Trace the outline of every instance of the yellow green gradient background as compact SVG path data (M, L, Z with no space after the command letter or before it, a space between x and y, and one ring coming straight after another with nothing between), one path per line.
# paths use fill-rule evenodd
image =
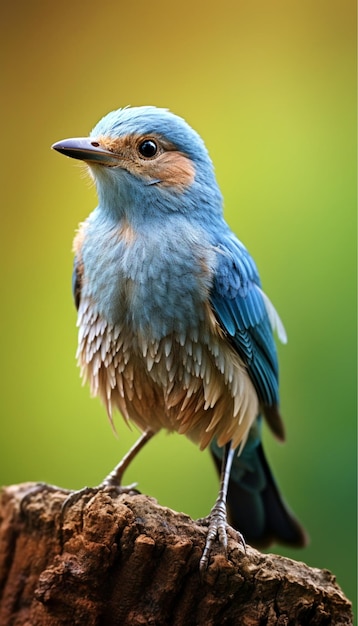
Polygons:
M332 569L349 598L355 595L355 397L355 2L351 0L247 0L212 2L93 2L22 0L1 6L1 297L1 397L0 482L6 484L28 481L44 481L72 488L99 483L138 435L117 418L118 439L114 437L100 402L89 398L89 391L81 386L75 361L76 315L70 292L72 264L71 244L75 228L96 204L95 192L76 163L50 150L51 143L66 137L86 135L104 113L124 105L154 104L168 107L185 118L204 137L216 167L217 176L225 198L226 218L256 259L265 289L283 317L289 337L288 346L280 348L282 410L286 420L287 444L282 447L265 431L265 446L280 487L311 536L310 546L302 551L276 550L314 566ZM127 474L127 479L166 505L198 517L208 512L217 494L217 480L208 453L201 453L183 437L162 434L149 444Z

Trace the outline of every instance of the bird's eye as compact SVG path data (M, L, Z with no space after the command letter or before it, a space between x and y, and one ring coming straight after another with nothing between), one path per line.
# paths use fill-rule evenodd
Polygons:
M158 147L155 141L151 139L146 139L139 144L138 148L139 152L142 156L146 158L150 158L154 157L157 152L158 148Z

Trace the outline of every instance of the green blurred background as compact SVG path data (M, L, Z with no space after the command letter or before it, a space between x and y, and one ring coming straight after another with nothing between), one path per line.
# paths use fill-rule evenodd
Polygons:
M114 438L103 408L81 385L75 361L76 317L70 291L73 232L96 204L95 192L76 163L50 151L50 144L65 137L86 135L104 113L124 105L157 104L182 115L206 139L225 199L226 218L257 260L265 289L280 312L289 336L288 346L280 348L282 406L288 433L287 445L280 446L265 432L267 453L282 490L311 535L310 547L302 551L276 550L313 566L330 568L351 600L355 594L356 523L355 420L355 137L355 2L351 0L234 1L208 2L93 2L25 0L1 4L2 207L1 212L1 416L0 481L4 484L39 480L74 488L98 483L138 436L117 417L118 438ZM147 446L128 473L128 481L138 480L140 489L167 505L196 517L207 514L216 496L218 483L209 456L178 435L162 434Z

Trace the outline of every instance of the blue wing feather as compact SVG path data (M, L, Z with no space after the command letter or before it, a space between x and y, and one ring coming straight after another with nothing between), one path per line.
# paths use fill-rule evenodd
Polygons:
M229 237L223 243L218 244L218 264L210 297L212 307L220 324L229 337L231 342L242 358L247 367L248 372L257 392L261 403L268 406L278 404L278 365L275 345L270 322L261 289L259 276L254 262L245 247L236 239Z

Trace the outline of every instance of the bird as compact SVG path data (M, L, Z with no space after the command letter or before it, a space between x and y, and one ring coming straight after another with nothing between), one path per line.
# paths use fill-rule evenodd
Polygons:
M147 105L120 108L104 115L87 137L70 138L54 143L52 148L64 155L84 162L95 184L99 204L80 225L74 240L73 294L78 313L78 344L77 357L83 380L89 383L91 394L102 400L113 425L113 412L117 409L127 423L134 423L141 432L140 438L100 485L121 488L123 474L132 460L149 440L162 429L186 436L203 450L208 446L220 475L220 488L216 502L204 520L207 526L206 542L200 562L200 571L208 569L215 541L226 553L229 528L234 527L243 546L246 541L256 547L265 547L274 542L300 547L307 544L306 532L284 501L269 467L262 445L262 423L264 418L275 436L283 442L285 434L279 406L278 364L274 332L284 344L287 339L282 321L262 287L255 262L244 245L231 230L224 216L222 195L217 182L213 164L203 139L185 120L167 109Z

